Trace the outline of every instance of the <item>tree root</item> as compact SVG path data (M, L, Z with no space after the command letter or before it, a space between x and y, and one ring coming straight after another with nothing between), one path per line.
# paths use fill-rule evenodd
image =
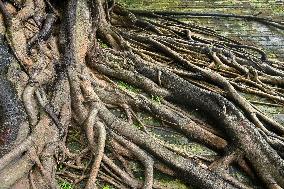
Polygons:
M87 183L85 189L95 188L96 183L96 178L98 174L99 170L100 164L103 158L105 143L106 137L106 133L104 125L100 122L98 122L94 125L96 125L96 129L98 132L98 141L97 148L100 150L94 150L95 156L94 161L92 166L92 170L89 177L90 178ZM90 145L95 145L91 143L90 143Z
M240 91L268 99L267 105L281 106L283 102L283 66L279 63L269 60L265 52L257 47L247 45L220 35L212 29L180 21L174 18L181 17L204 16L242 19L259 22L283 29L283 23L256 16L244 15L202 14L167 12L129 11L118 5L114 1L96 0L86 4L85 1L71 0L65 5L56 1L28 0L22 5L15 1L14 7L0 1L0 10L4 17L7 33L6 38L21 68L9 75L0 72L0 84L10 79L17 84L16 91L8 90L9 95L13 95L13 102L18 102L18 98L24 104L23 113L19 117L19 112L5 108L11 104L6 94L0 95L0 113L4 112L5 116L21 126L11 135L21 135L14 145L0 135L0 146L2 150L2 140L12 146L3 155L0 160L0 188L12 188L29 179L29 183L24 188L59 188L56 180L68 180L76 186L83 184L86 189L97 188L103 183L108 183L117 188L165 188L154 176L156 171L181 179L188 185L195 188L224 189L233 188L245 189L253 187L236 179L229 172L229 167L237 166L253 180L260 180L264 188L274 189L284 188L284 126L266 115L241 95ZM210 149L215 154L211 156L194 154L169 143L166 138L159 138L154 136L157 129L173 136L180 135L193 142L203 145ZM138 179L130 164L140 162L143 166L143 180ZM29 82L19 79L15 76L25 73L29 78ZM78 143L79 152L69 147L73 140ZM147 123L143 116L156 120L158 124ZM92 17L83 21L81 15L83 11ZM197 115L192 117L191 112L202 115ZM81 31L91 26L87 32ZM28 120L23 117L26 112ZM22 94L14 98L15 94Z

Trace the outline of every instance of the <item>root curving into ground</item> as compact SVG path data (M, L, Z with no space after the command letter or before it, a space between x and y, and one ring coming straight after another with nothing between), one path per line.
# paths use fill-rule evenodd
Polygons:
M58 181L64 178L86 189L100 188L100 183L107 183L117 188L166 188L154 176L155 171L182 180L192 188L227 189L241 189L254 188L249 184L241 181L231 175L229 168L233 165L243 171L249 178L258 182L261 188L276 189L284 188L284 126L267 115L246 99L242 94L252 94L269 100L271 105L284 106L284 67L283 62L268 59L266 52L256 47L246 45L221 35L209 28L180 21L181 16L190 20L190 16L217 16L251 20L283 30L283 23L255 16L205 14L195 15L191 13L134 11L126 9L114 1L98 0L75 0L61 1L39 0L27 0L22 3L16 0L5 1L0 0L1 17L0 22L1 57L4 57L0 65L0 109L1 115L0 138L0 188L59 188ZM179 134L214 151L217 155L212 158L203 156L191 155L186 150L173 145L153 133L153 129ZM141 112L159 121L160 125L150 125L141 120ZM131 168L131 162L139 162L143 173L142 179L135 174ZM75 134L80 146L78 151L71 150L68 144ZM190 115L191 110L197 110L206 120Z

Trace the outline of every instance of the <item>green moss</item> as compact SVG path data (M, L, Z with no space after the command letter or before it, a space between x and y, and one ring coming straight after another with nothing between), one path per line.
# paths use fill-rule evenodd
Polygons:
M70 150L70 151L75 153L80 151L81 149L81 144L78 142L75 141L73 142L68 143L68 147Z
M59 164L57 167L57 170L60 171L64 169L64 165L63 164Z
M148 125L156 126L160 126L161 124L161 122L157 119L156 119L151 116L147 114L144 114L140 113L139 116L142 120L142 122Z
M155 10L170 10L183 11L206 12L221 12L225 13L244 14L253 14L260 11L264 14L268 14L272 16L277 15L283 15L283 10L284 10L283 6L279 6L279 4L269 1L252 0L248 1L224 0L211 0L203 1L195 0L191 1L175 0L154 0L156 1L150 0L118 0L119 3L128 8L132 9ZM203 7L205 8L198 8Z
M159 181L161 185L165 188L178 189L189 189L189 187L184 183L180 180L176 179L175 179L172 177L167 175L160 172L155 172L154 177L154 179Z
M58 181L58 182L60 189L74 189L74 185L73 185L67 181L63 180L62 180Z
M103 48L108 48L108 45L104 43L102 43L99 45Z
M67 145L68 149L73 153L77 153L82 150L85 147L85 143L87 146L87 142L86 140L82 135L81 130L80 132L79 128L71 128L68 130ZM84 145L82 145L83 143Z
M142 126L138 123L134 123L133 126L139 129L141 129Z
M269 105L254 104L259 110L267 114L268 115L272 116L276 114L283 114L284 112L284 108L282 107L269 106ZM250 101L262 102L269 103L275 103L265 98L260 97L255 95L243 93L241 93L243 97Z
M98 40L99 46L102 48L109 48L108 44L107 44L100 40Z
M151 99L155 102L158 102L156 103L161 104L161 102L163 98L163 97L155 95L151 95Z
M272 9L274 13L276 13L283 14L284 10L283 6L274 6Z
M117 83L120 89L127 90L132 92L137 93L141 92L141 90L133 86L128 84L128 83L122 81L118 81Z
M115 189L109 185L105 185L101 188L104 189Z
M160 180L161 183L167 187L165 188L178 189L188 189L190 188L181 181L181 180L176 179L174 180L169 180L171 181L165 180Z
M166 0L157 0L153 1L147 0L119 0L118 2L124 6L129 8L132 9L145 9L149 10L158 9L162 10L162 9L166 10L173 9L177 9L180 3L181 3L180 1Z

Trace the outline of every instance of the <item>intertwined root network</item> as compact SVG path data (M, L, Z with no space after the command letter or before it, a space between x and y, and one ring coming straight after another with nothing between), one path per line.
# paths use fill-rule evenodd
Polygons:
M15 58L15 63L10 65L5 77L15 87L8 93L15 93L22 105L17 105L11 111L21 112L16 125L14 114L4 117L5 124L2 130L14 130L9 135L17 135L17 139L7 141L0 162L0 188L16 188L23 185L27 188L58 188L57 181L65 177L75 184L82 183L86 189L98 188L100 182L106 182L117 188L165 188L153 175L156 171L181 179L187 184L195 188L252 188L229 174L229 167L233 165L238 167L252 179L257 180L263 188L276 189L284 188L284 127L259 110L242 96L241 92L266 98L271 101L268 105L283 106L284 67L282 62L269 60L265 52L256 47L245 45L239 42L220 35L216 32L205 27L180 21L176 17L190 18L191 13L134 11L129 11L113 1L97 0L72 0L59 2L46 0L27 0L22 4L15 0L6 2L0 1L0 8L5 26L5 38ZM215 151L218 155L211 158L190 155L187 150L179 148L156 136L153 132L153 128L178 133ZM255 16L202 14L193 16L231 17L245 19L262 23L283 30L283 23ZM129 166L132 161L140 162L143 167L144 175L142 180L136 176ZM161 126L152 126L144 123L138 115L142 112L161 122ZM69 149L70 138L74 138L74 132L81 150L76 152ZM210 124L193 116L188 112L198 109Z

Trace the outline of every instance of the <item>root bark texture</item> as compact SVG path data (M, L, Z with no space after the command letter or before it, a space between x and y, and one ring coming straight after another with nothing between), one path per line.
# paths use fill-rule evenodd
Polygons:
M256 104L278 107L283 107L284 97L283 92L284 74L283 63L270 60L265 52L257 47L247 45L223 36L208 28L180 21L179 18L188 19L201 16L243 19L257 22L280 29L284 28L283 22L247 15L181 13L177 12L128 10L114 1L100 0L81 0L57 1L29 0L22 2L0 0L0 24L4 26L6 31L0 31L0 55L3 59L0 64L0 188L47 188L55 189L66 183L87 189L100 188L105 184L109 184L116 188L167 188L155 175L161 174L172 179L179 179L192 188L225 189L242 189L257 188L279 189L284 188L284 126L260 110ZM166 136L185 138L188 146L195 144L207 149L212 155L195 154L184 146L172 143ZM249 178L250 183L237 178L231 173L230 169L237 169ZM258 98L265 98L265 102L250 101L246 99L244 94L252 94ZM139 172L132 167L139 166Z

